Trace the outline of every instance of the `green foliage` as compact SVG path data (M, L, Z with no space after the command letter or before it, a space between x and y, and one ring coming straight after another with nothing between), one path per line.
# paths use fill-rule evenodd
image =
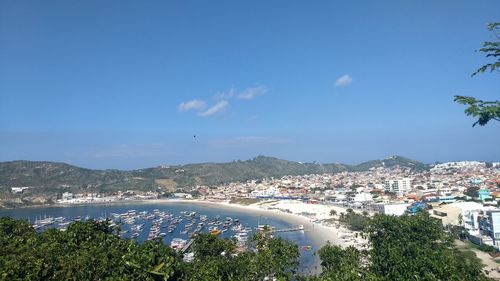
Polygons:
M487 41L483 43L483 47L478 51L485 53L487 58L492 58L497 60L495 62L486 64L482 66L478 69L471 75L473 76L479 73L482 73L488 70L491 72L500 70L500 40L499 36L497 32L500 26L499 22L496 23L492 23L488 24L488 30L493 32L498 41L495 42L491 41Z
M394 167L401 167L408 168L415 172L420 172L425 171L429 169L429 165L407 158L399 156L392 156L382 160L374 160L362 163L352 167L351 171L364 171L368 170L373 167L385 167L389 168Z
M477 198L479 195L479 189L481 189L477 186L472 186L468 188L467 188L464 194L468 196L473 198Z
M227 257L235 253L236 247L236 242L232 240L220 239L213 235L209 234L200 234L196 236L193 246L193 249L195 253L195 258L201 261L211 258Z
M354 247L350 246L343 250L340 246L328 244L320 249L318 253L321 259L321 264L323 271L328 272L352 272L357 274L360 268L361 255L359 251Z
M347 209L347 213L346 214L342 213L341 214L339 218L339 221L346 225L348 229L352 230L353 231L363 231L366 227L367 226L370 219L368 216L368 213L359 214L354 212L352 209Z
M337 215L337 211L334 209L333 208L330 212L330 216L336 216Z
M52 229L39 234L25 222L6 218L0 218L0 276L5 276L5 280L166 280L179 274L180 258L169 247L158 242L150 241L141 245L133 241L123 239L112 233L116 230L110 228L107 222L98 223L93 221L72 223L65 232Z
M465 112L467 116L471 116L479 119L473 123L473 127L478 124L482 126L486 125L490 120L500 121L500 101L483 101L472 97L462 96L455 96L454 99L455 102L468 106Z
M370 271L384 280L487 280L481 272L482 265L475 259L465 256L453 247L452 238L444 232L439 221L431 219L426 212L419 212L415 215L411 216L406 215L401 217L377 215L371 221L367 231L372 247L370 254Z
M280 280L291 280L295 274L299 264L299 258L300 254L297 245L287 240L280 238L270 238L266 235L258 234L252 238L257 252L256 257L251 262L251 270L256 272L253 277L253 280L262 280L267 276L272 276L277 278Z
M477 118L477 121L473 123L473 127L478 124L482 126L486 125L489 121L493 120L500 121L500 101L485 101L477 99L473 97L465 96L457 96L453 97L455 102L468 106L465 111L466 115ZM490 23L487 28L493 32L497 40L498 41L487 41L483 43L483 47L478 51L485 53L487 58L494 58L494 62L483 65L472 74L472 77L479 73L483 73L488 70L491 72L499 71L500 67L500 38L497 32L500 26L500 23Z
M92 221L72 223L65 232L53 229L38 233L24 221L7 218L0 218L0 280L208 280L236 280L240 281L262 280L266 277L275 277L279 280L291 280L294 276L298 266L299 251L296 245L284 239L256 236L254 242L257 248L257 252L247 251L237 253L235 241L220 238L207 234L197 236L193 245L195 260L191 263L184 263L178 254L160 240L148 241L142 244L131 240L123 239L116 235L116 229L110 228L108 222L98 222Z

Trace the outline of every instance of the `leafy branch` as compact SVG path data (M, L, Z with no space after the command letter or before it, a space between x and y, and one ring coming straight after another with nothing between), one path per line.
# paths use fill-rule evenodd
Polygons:
M500 101L485 101L479 100L473 97L463 96L455 96L454 101L460 104L469 105L465 112L467 116L473 116L479 119L472 125L473 127L478 124L482 126L486 125L490 120L500 121Z
M490 120L500 121L500 101L485 101L477 99L473 97L457 95L453 97L455 102L468 106L465 111L466 116L474 116L478 120L472 124L473 127L478 124L482 126L486 125ZM488 30L492 32L497 40L496 42L488 41L483 43L483 47L477 51L486 53L486 58L494 58L496 61L484 65L477 69L472 75L473 76L479 73L483 73L488 70L491 72L500 72L500 37L497 30L500 28L500 22L488 24Z
M487 58L496 58L496 62L486 64L482 66L471 75L474 76L479 73L483 73L489 69L491 72L500 70L500 36L497 32L500 26L500 23L490 23L488 26L488 30L493 32L494 35L499 41L495 42L488 41L483 43L483 47L477 51L485 53Z

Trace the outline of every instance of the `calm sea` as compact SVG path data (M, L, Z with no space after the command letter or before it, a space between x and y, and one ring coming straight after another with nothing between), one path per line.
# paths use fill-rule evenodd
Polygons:
M67 207L24 208L8 210L0 210L0 216L9 216L14 218L25 219L31 222L37 219L42 219L46 217L65 217L67 221L79 216L84 217L88 216L95 219L109 217L111 217L111 213L124 213L130 210L153 212L154 209L181 216L181 211L194 211L201 215L206 215L209 221L216 216L220 216L223 221L227 216L235 219L239 219L242 225L254 229L259 224L268 224L276 229L289 228L291 225L284 221L276 218L253 214L236 210L230 210L210 205L210 206L179 203L158 204L136 203L129 203L127 204L93 205L82 205ZM300 246L312 246L312 250L300 250L301 254L300 261L300 272L304 274L312 272L317 272L317 265L319 268L319 259L314 253L317 249L305 233L301 231L291 232L276 233L280 236L291 241ZM163 241L169 245L172 238L179 238L188 239L186 234L180 234L180 231L184 229L184 225L188 220L184 219L180 225L175 229L173 233L168 233ZM139 242L146 241L151 223L148 219L139 222L145 224L145 229L137 239ZM230 231L222 233L220 237L227 238L231 236ZM122 230L130 229L128 225L123 225ZM123 235L126 239L130 236L130 232Z

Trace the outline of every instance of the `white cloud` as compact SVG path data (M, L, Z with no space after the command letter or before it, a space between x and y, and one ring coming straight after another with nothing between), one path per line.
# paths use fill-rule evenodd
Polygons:
M204 101L195 99L187 102L183 102L178 106L178 110L182 112L188 111L191 110L197 110L202 109L206 107L206 103Z
M335 85L337 87L345 86L349 85L352 81L352 79L349 75L345 74L336 80Z
M222 100L218 102L213 106L207 109L206 111L202 112L199 113L200 116L205 117L209 116L222 112L229 104L229 102L225 100Z
M183 112L193 110L197 111L199 116L204 117L210 116L221 112L225 110L229 105L229 100L234 99L251 100L259 96L266 94L268 90L265 86L257 86L255 87L247 88L239 92L236 88L230 88L228 91L216 93L213 97L217 102L212 106L205 110L207 106L206 102L202 100L195 99L187 102L182 102L178 107L178 111Z
M258 96L263 95L267 93L267 88L264 86L256 86L258 87L248 88L244 90L236 96L240 99L250 100L253 99Z

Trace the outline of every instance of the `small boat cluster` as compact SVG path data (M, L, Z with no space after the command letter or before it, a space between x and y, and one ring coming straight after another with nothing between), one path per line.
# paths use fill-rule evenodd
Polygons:
M162 239L166 239L170 241L170 245L173 249L180 250L184 248L190 239L194 238L197 234L205 232L215 236L223 235L226 237L231 237L235 239L240 247L244 247L248 239L248 234L253 230L249 227L244 227L241 223L239 219L228 217L223 219L218 215L212 218L210 218L206 215L191 211L182 211L177 214L169 213L155 208L153 211L143 211L129 210L123 213L112 213L107 216L102 216L98 218L93 218L99 221L110 221L110 227L120 227L119 235L125 238L147 240ZM50 217L41 218L34 221L33 226L36 229L43 230L49 227L56 227L62 231L66 230L68 225L72 222L91 219L89 216L84 217L78 216L73 218L57 217L56 218ZM149 232L145 231L149 228Z
M71 222L74 222L84 220L88 220L89 218L88 216L83 218L80 216L68 219L64 217L46 217L46 215L43 219L41 218L37 219L33 222L32 227L37 230L43 230L49 227L54 227L62 231L66 231L68 226Z

